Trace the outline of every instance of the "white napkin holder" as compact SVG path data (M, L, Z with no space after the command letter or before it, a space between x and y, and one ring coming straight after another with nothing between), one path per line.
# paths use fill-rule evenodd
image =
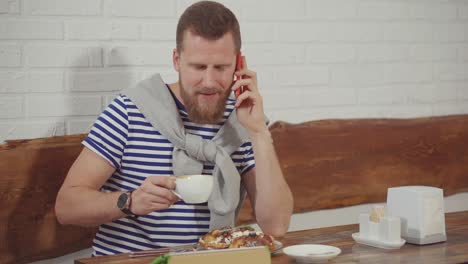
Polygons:
M421 245L446 241L446 236L443 193L443 189L426 186L404 186L402 187L389 188L387 194L387 211L388 215L400 217L401 221L401 236L409 243Z

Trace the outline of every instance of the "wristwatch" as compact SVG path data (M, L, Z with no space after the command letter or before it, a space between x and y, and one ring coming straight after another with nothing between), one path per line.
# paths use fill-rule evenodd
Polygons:
M136 216L135 214L131 212L130 208L131 204L131 195L133 191L129 191L121 194L118 198L117 202L117 206L121 211L127 215L132 216Z

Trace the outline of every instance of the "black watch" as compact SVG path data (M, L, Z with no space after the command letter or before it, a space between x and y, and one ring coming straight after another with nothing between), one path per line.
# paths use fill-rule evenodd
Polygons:
M117 202L117 206L121 211L127 215L132 216L136 216L135 214L131 212L130 208L131 204L131 195L133 191L129 191L121 194L118 198Z

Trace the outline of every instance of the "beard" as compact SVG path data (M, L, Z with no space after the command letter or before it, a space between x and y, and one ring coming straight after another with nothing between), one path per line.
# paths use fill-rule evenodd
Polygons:
M231 91L230 89L214 88L203 87L201 88L194 88L192 87L187 90L185 88L182 84L181 79L179 74L179 79L180 93L190 121L201 124L215 124L219 123L224 115L227 100L229 96ZM199 96L202 94L212 94L216 92L219 96L217 101L213 103L204 102L200 100Z

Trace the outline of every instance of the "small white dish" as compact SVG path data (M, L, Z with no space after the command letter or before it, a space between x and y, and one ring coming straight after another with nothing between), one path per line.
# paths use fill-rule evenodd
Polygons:
M382 240L371 239L366 237L360 236L360 233L352 233L352 238L358 243L366 245L380 248L385 249L398 249L405 244L406 241L404 239L400 239L399 241L392 242L394 241L380 241Z
M341 253L341 249L333 246L316 244L304 244L300 245L296 245L283 248L283 253L295 259L296 263L321 263L326 262L331 259L335 257Z

